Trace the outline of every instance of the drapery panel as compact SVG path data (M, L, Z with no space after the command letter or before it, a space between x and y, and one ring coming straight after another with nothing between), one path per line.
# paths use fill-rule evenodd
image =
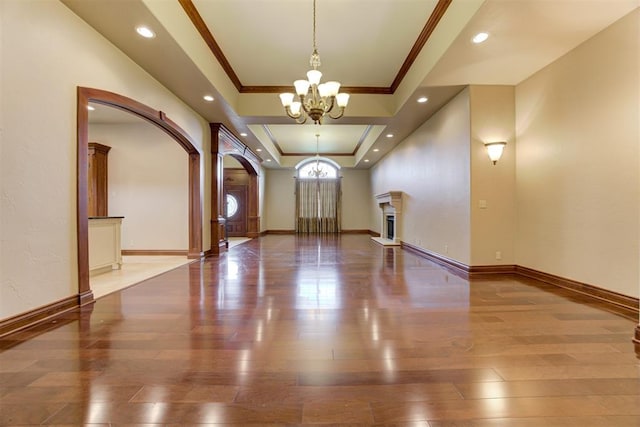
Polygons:
M341 203L341 184L340 179L302 179L296 178L296 233L336 233L340 232Z

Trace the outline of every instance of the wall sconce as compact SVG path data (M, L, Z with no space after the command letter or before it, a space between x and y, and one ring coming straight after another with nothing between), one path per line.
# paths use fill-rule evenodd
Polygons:
M497 142L493 142L485 143L486 148L489 156L494 166L502 155L504 147L506 146L506 142L502 141Z

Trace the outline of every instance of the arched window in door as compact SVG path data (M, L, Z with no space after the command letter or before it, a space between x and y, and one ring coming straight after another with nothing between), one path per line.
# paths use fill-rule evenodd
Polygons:
M226 194L226 217L229 218L233 217L238 211L239 206L238 201L234 196L230 194Z

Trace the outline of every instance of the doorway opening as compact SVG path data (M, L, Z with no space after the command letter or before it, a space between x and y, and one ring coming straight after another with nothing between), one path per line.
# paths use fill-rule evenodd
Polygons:
M200 154L186 132L168 118L162 111L158 111L127 97L99 89L78 87L77 92L77 227L78 285L78 298L81 305L92 301L94 297L90 287L89 273L88 220L88 133L88 107L90 102L113 107L137 116L160 128L181 146L188 154L189 195L188 200L188 231L189 235L187 257L193 259L202 257L202 213L200 197Z

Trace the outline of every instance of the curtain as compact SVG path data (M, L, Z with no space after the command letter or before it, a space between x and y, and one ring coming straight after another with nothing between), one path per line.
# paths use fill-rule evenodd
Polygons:
M302 179L296 178L296 233L315 233L319 234L328 233L336 233L340 232L341 203L341 184L340 179Z

